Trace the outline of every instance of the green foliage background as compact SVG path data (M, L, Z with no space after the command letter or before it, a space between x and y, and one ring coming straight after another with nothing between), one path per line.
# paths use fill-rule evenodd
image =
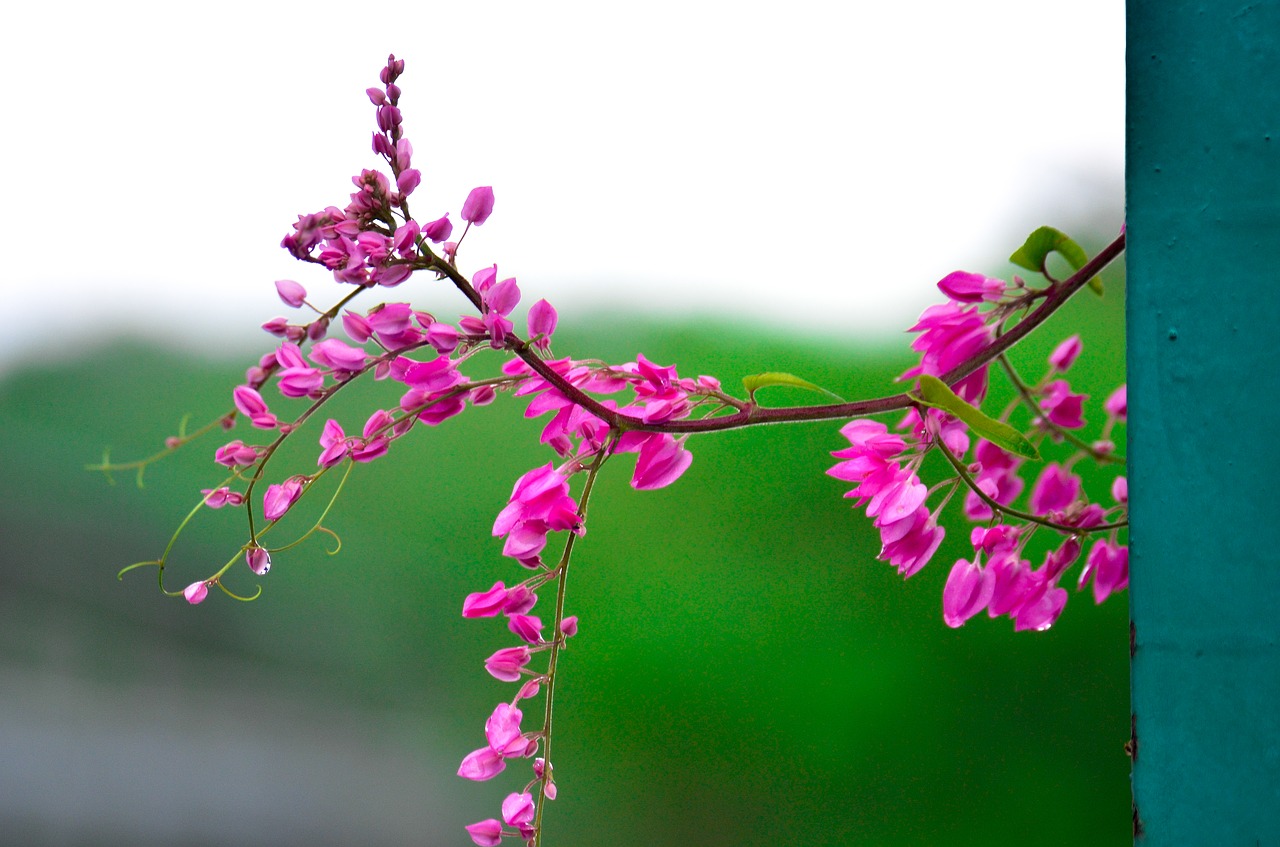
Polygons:
M236 604L216 591L197 609L157 594L152 569L114 580L120 566L157 555L200 491L220 478L211 458L218 434L147 471L142 492L123 474L113 487L82 469L108 445L119 460L151 453L187 411L197 423L224 412L243 366L257 354L214 362L135 343L118 343L75 362L25 368L0 382L0 605L0 831L23 844L467 844L461 825L496 814L502 797L529 777L519 761L495 781L475 785L452 776L463 755L482 744L484 717L512 690L483 673L482 658L513 641L500 622L459 618L464 594L523 577L488 532L516 477L551 456L535 442L543 421L521 419L510 397L397 443L387 459L357 469L329 523L344 539L332 558L318 539L277 557L258 603ZM958 632L942 625L939 600L950 562L968 553L966 533L954 528L933 564L906 583L880 561L874 529L841 498L845 485L824 475L842 441L833 422L716 434L691 441L696 461L675 487L646 494L629 490L630 457L606 467L571 576L568 609L582 620L562 667L555 759L561 792L546 817L549 845L1129 844L1127 612L1124 597L1097 608L1087 594L1074 595L1058 625L1045 634L1014 634L1008 620L975 619ZM785 336L738 325L596 319L563 328L555 352L622 362L640 352L685 374L713 373L731 387L749 373L782 368L850 398L883 394L911 360L904 339L880 346ZM1123 379L1122 281L1112 273L1106 299L1084 294L1014 353L1026 377L1037 378L1056 339L1079 328L1086 350L1071 377L1095 426L1106 394ZM209 512L182 537L166 579L176 588L214 571L240 544L237 511ZM379 384L346 393L331 413L356 430L373 402L393 405L398 386ZM302 434L298 468L313 464L314 436ZM807 402L807 396L771 388L765 402ZM238 587L252 590L248 569L236 569ZM1104 480L1087 480L1095 497L1106 497Z

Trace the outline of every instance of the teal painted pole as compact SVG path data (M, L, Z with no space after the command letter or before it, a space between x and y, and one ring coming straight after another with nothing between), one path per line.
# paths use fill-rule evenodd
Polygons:
M1133 776L1136 845L1280 845L1280 446L1280 2L1183 2L1179 0L1130 0L1128 7L1127 273L1130 424L1132 686L1136 749Z

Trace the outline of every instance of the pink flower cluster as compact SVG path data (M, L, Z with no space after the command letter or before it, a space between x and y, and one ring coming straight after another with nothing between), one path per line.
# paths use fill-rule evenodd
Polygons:
M485 660L485 668L494 678L504 682L517 682L527 676L512 702L497 705L485 725L486 745L464 756L457 775L476 781L489 780L505 770L508 759L532 757L538 750L540 733L523 731L520 701L537 696L547 677L527 669L534 652L552 649L577 633L577 617L563 617L554 643L543 641L543 621L529 614L538 600L534 589L551 578L546 572L509 588L499 581L489 591L473 593L463 601L463 617L472 618L506 616L509 630L524 643L500 649ZM570 508L572 501L556 482L547 481L556 472L539 468L522 479L499 523L520 522L518 515L544 514ZM540 782L543 796L550 800L556 797L556 787L544 758L533 762L533 779L524 791L509 794L502 806L502 820L524 839L532 838L534 809L531 788ZM466 827L476 844L495 844L505 833L498 819L488 819ZM546 518L528 518L540 522Z
M563 358L546 364L573 387L587 394L607 395L630 389L632 400L620 406L613 400L604 400L602 406L651 424L684 419L691 414L696 398L717 396L721 384L712 377L680 378L674 366L659 366L640 354L635 361L608 368ZM513 359L503 367L504 374L530 377L516 392L516 396L533 396L524 416L531 418L553 413L541 434L541 442L549 445L561 456L576 455L580 460L594 455L610 440L610 424L578 405L544 379L534 374L525 362ZM630 430L618 435L611 449L613 453L637 453L637 460L630 484L637 490L652 490L665 487L678 479L691 466L693 455L684 448L684 439L665 433Z
M618 452L638 453L631 484L638 489L660 488L675 481L693 461L682 441L665 434L634 431L614 434L608 422L579 406L523 361L512 359L503 368L503 373L520 384L514 394L532 398L525 416L553 415L543 429L542 440L567 460L560 468L551 461L522 475L493 525L493 535L504 539L503 554L537 573L513 587L498 581L487 591L470 594L463 603L464 618L505 616L509 631L523 643L499 649L485 660L485 669L500 682L523 682L513 702L498 705L485 727L487 744L464 757L458 775L473 780L488 780L505 769L507 759L534 755L539 734L521 731L519 702L538 694L547 677L527 668L535 652L556 650L579 630L576 616L563 617L550 641L544 635L544 621L531 613L537 601L536 589L559 576L567 561L549 567L542 557L550 532L564 532L576 537L585 533L580 505L570 493L569 476L583 471L588 460L598 461ZM698 397L715 396L721 386L712 378L681 379L673 366L660 366L640 355L635 362L609 367L563 359L545 364L581 393L609 395L628 389L633 397L621 408L612 400L602 402L605 408L656 422L688 417ZM532 838L533 803L530 784L524 791L510 794L502 806L502 820L488 819L466 827L476 845L496 844L504 835ZM503 286L515 280L494 283L496 267L477 284L490 314L505 315ZM534 764L534 775L545 799L554 799L556 791L549 764L538 758ZM532 312L530 334L549 336L554 327L554 312L551 322L535 328ZM481 332L481 325L462 323L462 329ZM499 324L489 321L482 328L491 334Z
M269 445L233 440L216 449L214 459L230 473L224 482L201 493L209 509L244 506L262 480L261 515L272 529L330 468L380 459L419 423L434 427L505 392L527 399L525 418L547 417L539 437L559 458L523 473L491 527L504 555L526 569L523 581L469 594L462 604L464 618L503 618L514 640L483 661L492 678L520 685L512 699L496 705L484 725L485 744L462 758L458 775L478 782L498 776L512 759L532 759L533 778L501 804L501 815L465 827L475 844L496 845L504 838L537 839L538 800L554 800L557 792L550 761L534 757L551 746L550 705L542 729L525 730L522 702L553 690L559 652L578 629L578 618L564 615L563 579L575 542L584 535L587 500L598 469L618 453L637 454L629 483L635 490L663 489L691 467L686 426L665 427L685 436L651 430L695 418L707 430L722 410L733 410L734 426L759 422L750 387L748 403L729 396L712 376L686 377L641 355L620 365L549 356L559 315L544 299L528 308L525 339L518 334L515 315L523 296L515 277L500 278L494 263L467 277L458 270L458 247L472 226L482 226L495 210L492 186L473 188L457 213L467 226L455 242L449 211L423 225L409 214L409 200L423 183L403 128L398 81L405 63L391 56L367 95L376 112L372 146L387 168L361 170L346 204L300 216L281 245L299 260L324 266L350 294L322 313L299 282L279 279L274 285L282 304L317 313L310 322L274 317L262 327L279 341L231 392L235 410L220 420L228 430L239 417L274 436ZM1026 434L1008 438L1012 406L997 425L977 410L988 394L988 365L970 369L976 356L989 361L1004 323L1047 293L958 270L937 283L949 301L926 310L911 329L921 362L900 376L904 381L967 370L943 404L922 393L903 398L893 408L911 407L896 426L860 418L840 428L850 445L831 454L839 460L827 473L854 486L845 494L869 516L882 544L878 557L909 578L934 558L947 535L939 520L958 489L957 507L971 524L969 555L953 562L942 593L943 621L956 628L980 613L1012 619L1016 630L1046 630L1055 623L1069 598L1063 575L1083 557L1076 590L1090 584L1097 603L1128 586L1128 551L1119 534L1127 522L1127 480L1116 474L1108 507L1089 500L1076 464L1085 459L1120 468L1111 429L1128 418L1123 384L1103 402L1106 424L1091 445L1080 438L1089 396L1074 392L1066 376L1084 348L1078 335L1065 340L1049 355L1047 374L1035 385L1024 385L1004 361L1022 403ZM318 435L317 469L266 485L265 471L281 442L299 430L340 388L367 374L401 393L371 413L351 435L336 418L326 418ZM455 285L477 310L450 324L403 301L347 308L357 295L402 286L418 271ZM257 577L270 571L272 559L249 510L250 538L221 571L182 590L188 603L200 604L225 573L240 557ZM1033 441L1041 447L1069 444L1076 452L1043 463L1028 493L1022 474ZM471 357L494 351L505 357L498 376L475 380L463 372ZM920 479L929 452L941 455L955 475L931 488ZM284 407L304 400L306 409L292 417L272 410L265 396L273 379ZM557 590L550 623L534 614L539 591L549 584ZM1030 539L1057 536L1039 567L1031 567ZM555 532L563 543L558 559L545 554ZM337 318L350 342L326 336ZM581 474L587 478L575 499L570 481ZM530 668L538 653L547 660L543 669Z
M840 429L852 446L832 453L843 461L828 470L827 474L858 485L845 496L855 499L855 505L864 506L880 533L882 542L880 558L895 566L905 578L919 571L935 553L946 533L925 504L929 491L915 474L912 462L905 465L898 459L907 448L902 438L889 432L885 424L869 420L854 420Z
M1009 616L1018 630L1046 630L1058 619L1069 594L1058 584L1064 572L1080 558L1083 537L1094 532L1110 532L1094 543L1076 584L1081 589L1092 580L1095 599L1099 603L1128 584L1128 552L1109 521L1127 512L1127 483L1118 475L1112 488L1113 507L1106 508L1085 498L1081 478L1071 470L1072 464L1087 455L1106 461L1115 448L1105 437L1127 414L1125 387L1121 386L1103 404L1108 418L1102 440L1082 447L1068 463L1047 462L1029 493L1026 515L1011 508L1025 489L1018 471L1025 461L984 438L977 439L966 475L954 479L968 484L962 509L966 518L979 525L971 531L972 557L954 562L943 592L943 619L954 628L985 609L990 617ZM875 420L853 420L840 430L852 445L831 454L842 460L827 471L832 476L857 485L845 495L864 508L882 537L881 557L908 577L918 572L936 552L945 534L937 522L949 494L932 511L927 504L930 492L915 473L928 449L942 448L958 461L970 451L967 426L952 416L933 408L910 412L899 426L912 432L912 443ZM951 301L927 309L912 330L921 333L911 346L922 354L921 364L902 376L943 375L982 350L994 340L994 328L1004 315L999 307L985 313L967 303L1002 302L1010 293L1005 282L957 271L938 283ZM1071 336L1050 353L1048 373L1040 385L1027 390L1033 401L1031 426L1040 440L1058 441L1085 425L1083 410L1087 395L1074 393L1063 376L1083 350L1079 336ZM1048 526L1064 538L1034 570L1024 553L1036 525ZM985 369L979 369L955 384L956 393L971 404L981 403L987 389Z

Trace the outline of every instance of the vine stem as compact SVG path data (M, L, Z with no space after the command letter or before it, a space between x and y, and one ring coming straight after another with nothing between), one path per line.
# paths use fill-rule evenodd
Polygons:
M907 393L841 404L779 408L764 408L748 404L731 414L709 418L648 423L639 418L610 409L574 386L544 362L528 344L512 334L506 346L568 399L608 423L612 429L675 433L714 432L770 423L844 419L904 409L913 405L914 401ZM939 377L944 383L953 384L988 364L1042 324L1070 298L1125 250L1125 233L1121 234L1064 282L1055 283L1037 308L975 355ZM434 259L428 267L449 279L482 312L482 298L467 279L453 266Z
M941 438L935 438L933 443L952 466L965 485L975 493L985 504L996 512L1031 523L1041 525L1067 535L1082 536L1128 527L1128 520L1088 527L1082 527L1060 524L1032 514L1013 509L995 500L984 492L969 473L963 462L950 451ZM922 418L925 410L921 409Z
M1044 427L1072 444L1098 462L1106 463L1127 464L1124 456L1102 453L1070 431L1052 422L1040 406L1031 389L1021 378L1006 356L1002 354L997 359L1018 392L1023 402L1034 416L1038 417Z
M553 634L546 673L543 736L543 772L539 782L539 800L535 814L533 847L540 847L542 831L541 822L547 800L546 793L548 784L552 781L552 769L551 748L554 694L559 653L566 640L560 630L564 614L568 567L575 543L578 536L570 532L557 567L558 572ZM577 513L579 521L585 524L589 499L599 470L607 459L616 437L611 437L600 449L589 467Z

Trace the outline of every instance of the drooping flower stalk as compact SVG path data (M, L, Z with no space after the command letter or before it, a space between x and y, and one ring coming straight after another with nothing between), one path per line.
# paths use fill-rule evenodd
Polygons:
M260 579L278 558L318 532L339 540L324 523L352 471L395 454L399 440L507 396L524 402L524 418L546 418L538 439L555 457L521 475L492 527L508 565L528 574L508 587L509 575L463 600L464 618L503 617L517 644L497 649L482 664L499 681L521 684L512 700L496 705L485 724L485 744L462 759L459 775L477 781L497 777L511 759L532 757L533 778L501 803L501 815L465 827L474 844L497 845L506 836L541 845L544 810L557 792L551 756L555 692L564 645L579 630L576 616L566 615L568 565L587 524L587 508L598 473L611 457L634 452L630 486L642 492L674 485L693 465L690 436L781 422L846 421L840 431L848 442L827 474L855 486L846 495L865 511L881 541L880 557L907 578L921 571L940 550L948 529L967 520L972 553L952 563L942 594L942 620L957 628L985 610L990 618L1008 616L1017 631L1048 629L1063 611L1069 592L1059 584L1084 555L1076 590L1090 584L1099 604L1128 584L1127 485L1111 434L1128 416L1123 384L1102 403L1106 421L1092 443L1081 436L1092 413L1089 396L1072 390L1067 374L1085 349L1080 336L1070 336L1049 354L1045 377L1031 385L1015 371L1005 352L1045 321L1124 250L1124 233L1090 260L1065 236L1029 241L1012 259L1045 279L1044 288L956 270L937 283L947 300L926 310L911 329L919 363L899 377L910 386L899 394L848 402L768 408L756 402L756 390L771 383L815 387L788 374L766 373L737 398L712 376L681 377L675 365L659 365L640 354L620 364L551 355L560 315L545 299L531 305L518 331L522 292L514 276L500 279L495 262L468 274L460 268L459 248L472 226L481 227L496 211L493 187L477 186L455 209L433 209L424 224L408 208L432 203L400 110L402 61L391 55L367 96L374 109L373 151L383 162L355 174L347 203L300 215L280 245L300 261L323 268L343 293L326 311L299 281L277 280L274 286L282 304L312 318L272 318L261 326L278 344L247 369L227 412L190 436L182 429L155 455L133 463L94 465L99 470L143 469L204 433L247 421L252 430L214 450L222 481L204 490L160 558L123 569L155 565L163 592L201 604L213 586L240 600L224 581L240 560ZM164 573L179 533L204 509L244 507L245 537L222 567L179 590L165 589ZM370 377L400 392L360 418L306 426L339 391ZM457 289L469 311L452 321L415 309L407 295L358 307L395 289L444 280ZM269 547L263 539L304 514L321 477L342 467L337 489L308 528L289 542ZM1090 499L1074 467L1086 460L1113 471L1110 506ZM317 447L313 468L277 468L281 445L305 432ZM996 419L983 413L994 361L1018 396ZM1063 281L1045 271L1048 242L1077 268ZM521 702L545 694L541 729L524 730ZM556 600L549 626L535 614L539 588L554 583ZM1039 568L1032 568L1027 544L1037 534L1057 539ZM500 376L473 377L477 357L498 357ZM542 556L556 537L564 541L554 565ZM1037 450L1061 444L1070 453L1045 460ZM893 427L868 415L905 412ZM931 462L944 468L944 477L930 485ZM454 242L451 213L467 225ZM340 327L348 340L328 336Z

